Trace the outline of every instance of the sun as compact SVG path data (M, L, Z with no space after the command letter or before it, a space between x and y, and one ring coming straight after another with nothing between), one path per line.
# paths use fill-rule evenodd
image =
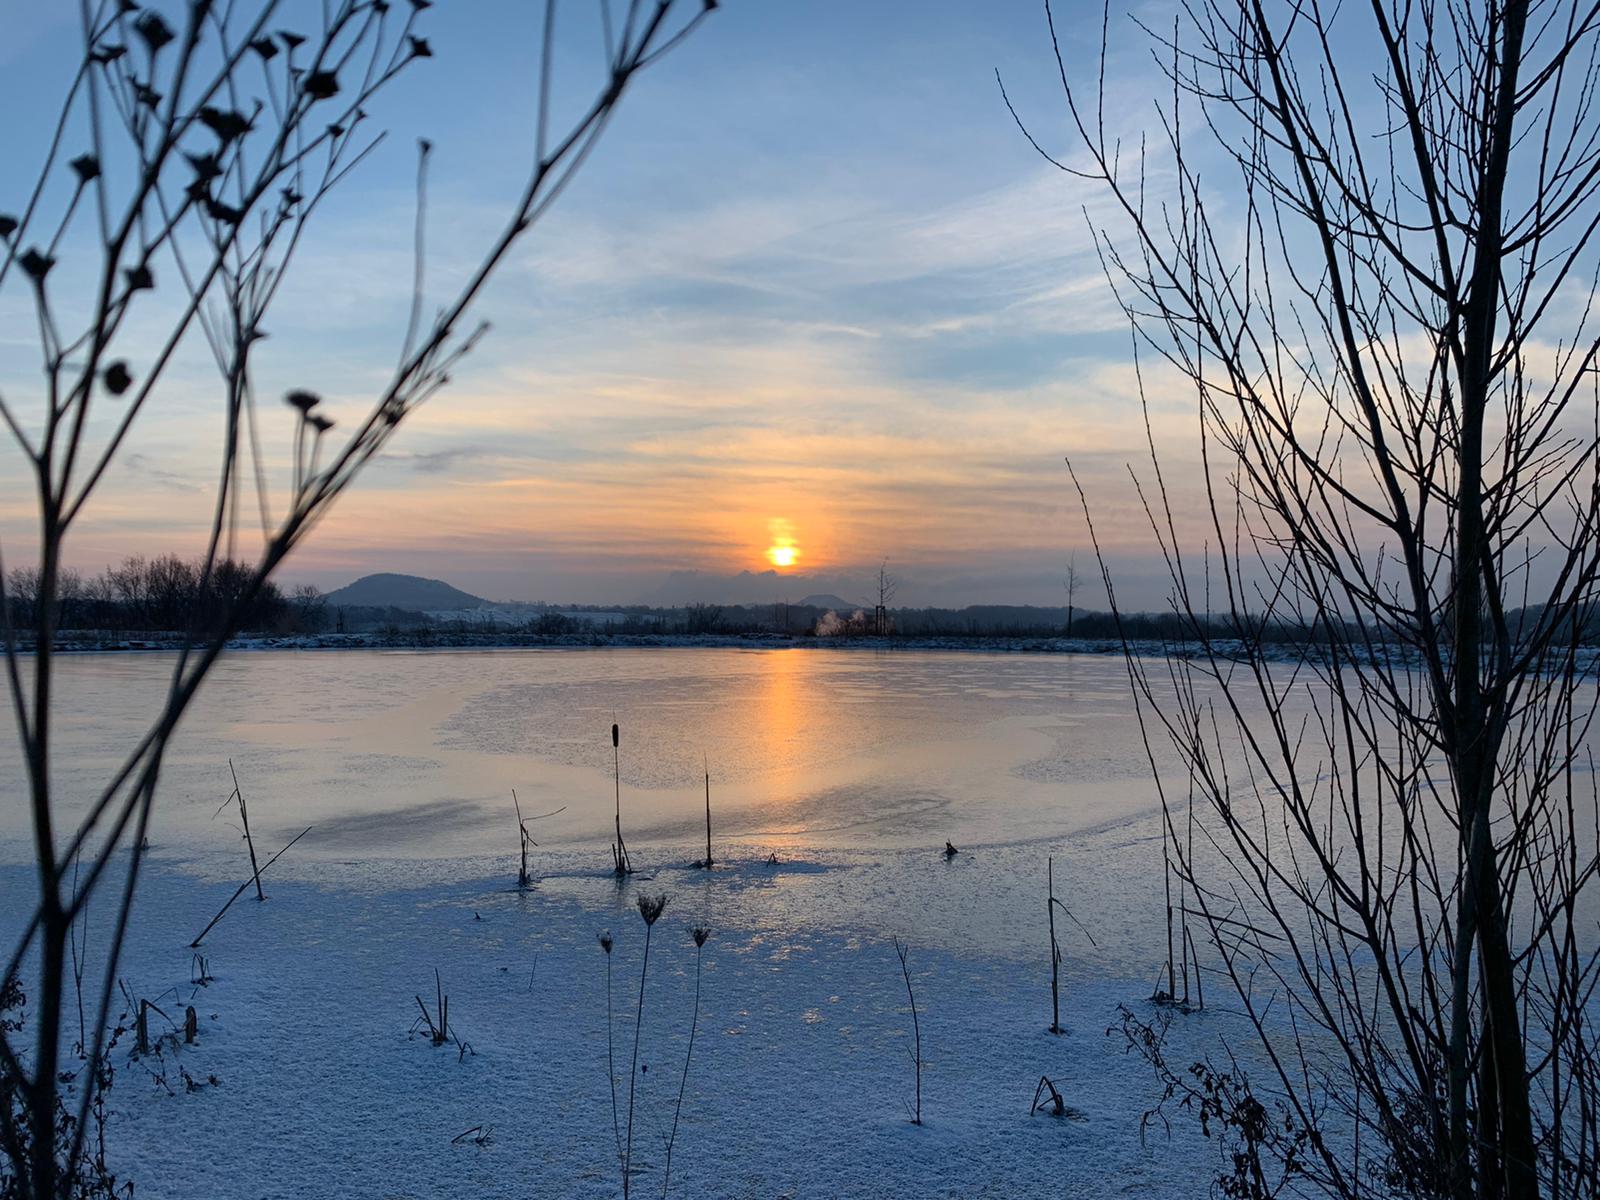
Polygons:
M765 552L766 559L773 566L780 569L787 569L795 566L801 555L794 533L792 524L788 520L780 518L774 518L768 521L769 534L771 543Z

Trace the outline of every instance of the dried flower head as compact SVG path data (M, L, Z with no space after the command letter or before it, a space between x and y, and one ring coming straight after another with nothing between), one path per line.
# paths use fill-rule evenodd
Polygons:
M703 947L710 934L710 930L702 927L694 927L692 934L697 949Z
M18 227L18 219L14 216L10 214L0 214L0 238L4 238L9 239L11 235Z
M37 282L41 282L55 264L55 259L51 256L43 253L36 248L31 248L18 259L24 271Z
M320 414L313 414L308 417L308 421L319 435L327 432L333 427L335 423L332 419Z
M320 397L314 393L303 390L292 390L286 394L285 401L288 405L296 409L304 416L308 416L311 412L320 402Z
M306 94L315 100L329 99L338 93L339 87L336 76L332 71L320 70L307 75L302 85Z
M243 113L236 110L224 110L209 106L203 106L199 111L199 120L225 144L243 136L251 131L253 127L250 121Z
M111 394L119 396L125 393L131 385L132 377L127 362L121 358L110 363L106 368L103 374L103 378L106 388Z
M146 44L152 54L159 52L163 47L173 41L176 36L158 13L147 10L134 23L134 30Z
M665 893L652 897L644 893L640 893L637 898L637 904L641 915L647 927L652 926L659 919L667 904L668 898Z
M72 160L69 165L81 181L86 184L101 175L101 170L98 158L92 154L85 153Z
M613 946L613 940L611 935L608 931L598 935L599 943L604 952L608 955L612 952Z

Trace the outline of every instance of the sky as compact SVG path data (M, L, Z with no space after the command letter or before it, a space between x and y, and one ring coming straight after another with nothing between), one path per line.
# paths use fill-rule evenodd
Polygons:
M1096 575L1068 456L1085 482L1105 548L1135 604L1160 601L1124 464L1146 454L1127 331L1096 256L1090 225L1114 219L1105 196L1043 162L1015 127L995 83L998 69L1016 106L1051 150L1073 153L1039 0L727 0L682 46L637 81L593 158L504 267L476 310L494 329L283 569L283 578L331 589L372 571L420 573L496 600L623 603L652 595L672 573L699 572L712 594L721 578L762 571L774 599L835 590L856 598L886 559L906 604L1062 603L1065 566L1076 553L1080 580ZM461 277L497 228L524 175L539 44L538 6L509 0L444 0L423 15L433 55L400 80L372 113L391 135L325 205L270 316L257 382L273 481L287 480L292 414L271 400L291 387L313 388L348 426L369 406L397 356L410 300L416 138L434 143L428 235L430 298ZM68 560L88 572L129 554L200 551L216 473L222 395L200 345L188 344L69 545ZM0 104L38 117L0 122L0 155L30 167L0 179L0 212L20 207L77 50L76 5L0 0ZM1113 18L1113 114L1132 135L1155 122L1147 44L1126 15ZM0 379L26 397L38 352L26 294L0 291ZM27 560L34 517L19 457L0 458L0 540L9 566ZM557 112L593 88L599 47L577 18L557 28ZM1094 70L1099 6L1057 5L1069 70ZM1191 398L1157 391L1156 420L1177 431L1192 426ZM1077 603L1104 603L1098 584L1084 585Z

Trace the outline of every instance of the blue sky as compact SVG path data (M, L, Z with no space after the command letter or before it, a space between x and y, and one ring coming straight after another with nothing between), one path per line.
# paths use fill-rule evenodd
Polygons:
M287 577L333 587L375 569L428 574L498 599L627 601L674 570L763 570L775 522L786 522L799 549L794 593L864 577L885 557L905 580L906 602L1059 602L1063 562L1088 543L1062 458L1071 454L1092 486L1105 534L1137 574L1139 537L1120 463L1144 453L1124 324L1103 281L1083 209L1106 218L1105 198L1042 163L1014 127L995 86L995 69L1045 141L1070 150L1042 9L1037 0L924 3L728 0L689 41L637 83L594 158L482 299L493 335L287 566ZM426 14L433 51L373 112L392 136L327 206L270 321L259 391L315 386L335 413L359 413L397 352L408 299L415 138L435 142L429 271L440 290L471 263L522 181L538 47L537 5L499 0L444 0ZM125 553L198 550L214 467L218 392L197 350L182 362L70 549L73 562L92 570ZM46 111L36 98L58 96L75 50L74 6L0 1L0 92L9 111ZM583 19L593 6L569 0L558 36L557 97L570 106L589 93L600 54ZM1115 112L1133 127L1153 120L1147 52L1126 19L1117 40ZM1058 5L1069 62L1091 70L1100 32L1098 7ZM26 547L31 517L10 459L0 518L9 563ZM37 162L46 119L0 125L5 161ZM16 335L24 297L0 294L0 366L24 371ZM1183 422L1187 401L1158 394L1157 421ZM26 171L0 184L0 211L17 206Z

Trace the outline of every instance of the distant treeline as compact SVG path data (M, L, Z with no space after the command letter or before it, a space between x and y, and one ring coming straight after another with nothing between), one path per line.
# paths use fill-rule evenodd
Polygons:
M1124 636L1141 641L1188 642L1202 637L1306 645L1339 640L1364 640L1355 630L1283 621L1235 623L1224 617L1190 619L1171 613L1113 614L1060 607L980 605L957 608L832 609L779 602L765 605L692 604L674 608L639 606L520 606L488 612L480 619L441 617L394 607L331 605L317 588L305 584L286 592L269 580L244 610L241 632L282 636L336 633L397 635L496 632L556 638L610 634L628 636L721 635L832 639L877 638L957 639L1070 637L1092 641L1114 641ZM206 574L202 563L168 555L148 559L134 555L92 577L68 570L60 574L55 623L58 630L170 633L213 629L247 590L251 568L225 559ZM36 571L16 568L6 575L6 602L13 627L25 631L35 624L39 590ZM1600 622L1589 620L1575 639L1587 645L1600 641ZM1533 609L1506 614L1514 630L1538 615ZM1562 642L1574 638L1570 621L1559 636Z
M167 555L150 559L134 555L92 577L68 569L59 573L54 622L58 629L169 632L214 630L248 592L253 569L247 564L222 559L207 573L203 563ZM247 631L279 633L318 632L327 626L326 604L315 587L300 587L287 594L269 579L246 605L240 628ZM6 600L13 627L26 629L36 624L40 594L38 571L19 567L6 574Z
M770 605L735 605L693 604L677 608L578 606L545 609L523 623L503 617L467 624L427 622L440 630L492 628L551 637L600 632L634 636L779 634L794 637L845 638L888 637L957 638L1073 637L1091 640L1114 640L1120 636L1116 619L1109 613L1074 610L1070 618L1066 607L981 605L962 608L895 608L879 613L874 608L834 609L778 602ZM1124 614L1121 625L1128 636L1139 639L1184 640L1197 636L1194 626L1171 614ZM1302 640L1306 634L1275 627L1264 634L1265 640ZM1211 622L1211 637L1238 636L1222 622Z
M1191 618L1172 613L1112 613L1059 607L979 605L958 609L916 608L834 610L779 602L771 605L730 605L694 604L678 608L576 606L546 609L524 623L512 621L458 627L451 623L429 623L440 630L489 627L544 636L569 636L602 631L623 635L784 635L792 637L843 638L893 637L955 639L1069 637L1091 641L1115 641L1124 636L1135 641L1190 642L1201 640L1241 640L1283 645L1307 645L1340 641L1361 643L1377 634L1327 623L1251 619L1239 622L1225 615ZM1523 610L1506 614L1514 633L1532 624L1536 611ZM1600 621L1589 621L1575 639L1587 645L1600 641ZM1557 640L1572 640L1573 628L1568 621Z

